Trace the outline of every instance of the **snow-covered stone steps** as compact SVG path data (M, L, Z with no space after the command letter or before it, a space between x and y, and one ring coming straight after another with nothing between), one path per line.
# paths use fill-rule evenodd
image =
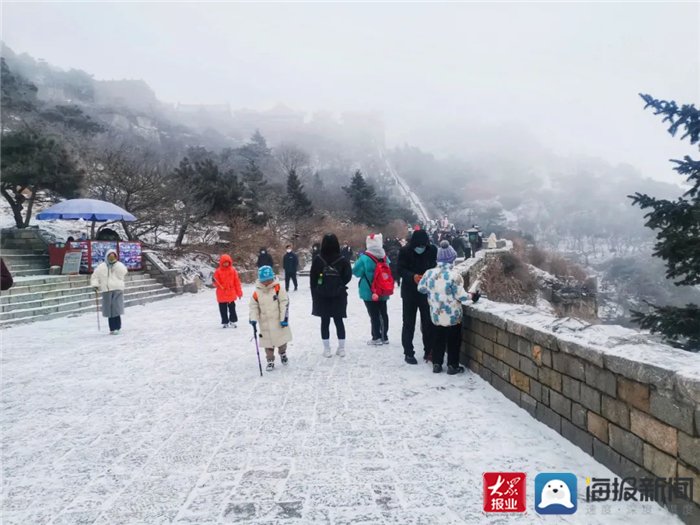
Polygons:
M80 290L87 292L92 292L92 288L89 284L89 276L80 275L82 276L63 276L43 279L18 281L10 290L3 293L0 297L0 305L4 305L21 301L31 301L43 298L47 299L59 296L71 295L76 293ZM138 286L157 283L157 281L146 274L139 273L135 275L129 274L127 281L127 287Z
M34 277L20 277L12 288L0 295L0 328L20 323L78 314L95 309L95 291L89 284L90 276L86 275L55 276L43 275ZM175 294L144 272L130 272L126 277L125 306L131 306L171 297Z
M14 278L32 276L46 275L49 271L49 267L41 268L33 267L26 265L20 265L20 267L12 267L10 270L13 277Z
M94 303L94 289L90 287L71 289L73 293L56 295L49 297L42 297L41 294L28 294L36 298L2 305L2 313L27 310L33 310L44 307L59 306L65 304L69 304L83 300L92 300ZM142 284L138 280L139 286L130 286L126 294L130 294L161 289L162 285L156 281L152 280L154 282ZM50 294L55 294L55 292L50 292Z
M38 275L44 275L49 273L49 258L47 254L31 252L27 252L19 250L9 250L3 249L0 253L0 255L12 274L14 278Z
M59 306L42 308L35 310L20 310L8 313L14 317L4 319L4 313L0 315L0 328L4 328L10 326L18 324L54 319L59 317L74 316L90 312L95 312L96 308L93 294L90 300L82 300L65 303ZM130 292L128 289L125 294L125 307L128 308L134 306L141 305L174 297L176 294L161 285L160 289Z

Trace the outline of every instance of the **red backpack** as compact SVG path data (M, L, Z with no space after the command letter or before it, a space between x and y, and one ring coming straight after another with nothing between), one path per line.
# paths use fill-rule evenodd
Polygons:
M379 297L387 297L393 295L395 283L389 266L386 262L386 258L379 260L369 253L365 252L368 257L376 263L373 279L370 285L370 289L373 295L377 295Z

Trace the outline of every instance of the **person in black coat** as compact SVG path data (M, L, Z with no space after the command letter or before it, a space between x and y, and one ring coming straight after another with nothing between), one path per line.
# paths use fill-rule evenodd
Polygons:
M286 252L283 258L283 267L285 275L285 290L289 291L290 279L294 285L294 291L297 291L298 287L297 279L298 263L299 265L298 256L293 251L291 245L286 245Z
M399 250L398 263L398 269L401 280L401 294L403 306L402 344L406 362L410 364L417 364L413 343L417 311L420 311L421 330L423 342L424 359L430 359L433 334L432 324L427 296L418 292L417 285L425 271L437 265L437 247L431 244L427 232L423 230L417 230L412 233L410 243Z
M7 267L2 259L0 257L0 272L1 282L0 289L4 291L12 287L13 285L13 279L11 273Z
M274 269L273 260L271 256L267 251L266 248L261 248L258 256L257 265L258 269L263 266L269 266Z
M351 247L346 243L343 247L340 253L349 263L351 263L353 259L353 251Z
M401 246L399 239L395 238L393 239L389 239L386 244L385 250L390 262L389 266L391 270L392 276L397 286L400 286L401 278L398 269L398 257Z
M464 246L461 238L459 235L454 235L451 239L447 239L452 247L456 252L458 257L464 257L465 253Z
M313 259L310 271L310 285L312 297L312 316L321 317L321 334L325 357L331 357L330 344L330 322L332 318L336 328L338 342L337 355L341 357L345 356L345 329L343 319L347 317L347 284L352 280L352 269L349 262L340 254L340 246L337 237L333 234L326 234L322 241L319 254ZM327 297L322 294L321 288L323 281L323 270L328 266L332 267L335 271L340 282L343 289L335 297Z

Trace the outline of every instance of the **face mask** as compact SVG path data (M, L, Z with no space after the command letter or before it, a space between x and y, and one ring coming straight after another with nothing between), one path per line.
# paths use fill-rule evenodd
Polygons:
M293 251L291 249L287 249L287 253L291 253Z
M426 249L426 247L424 246L417 246L419 247L415 247L414 250L419 255L424 253Z

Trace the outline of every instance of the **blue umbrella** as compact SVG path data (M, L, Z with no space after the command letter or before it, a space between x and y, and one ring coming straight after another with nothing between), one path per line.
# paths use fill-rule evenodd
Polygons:
M136 217L119 207L109 202L93 199L70 199L52 206L36 215L36 220L81 220L92 221L91 236L94 239L95 227L95 222L116 221L121 220L130 222L137 220Z
M53 220L57 219L68 220L76 220L80 219L99 222L123 220L126 221L136 221L136 217L119 207L109 202L93 199L70 199L62 202L50 207L37 215L37 220Z

